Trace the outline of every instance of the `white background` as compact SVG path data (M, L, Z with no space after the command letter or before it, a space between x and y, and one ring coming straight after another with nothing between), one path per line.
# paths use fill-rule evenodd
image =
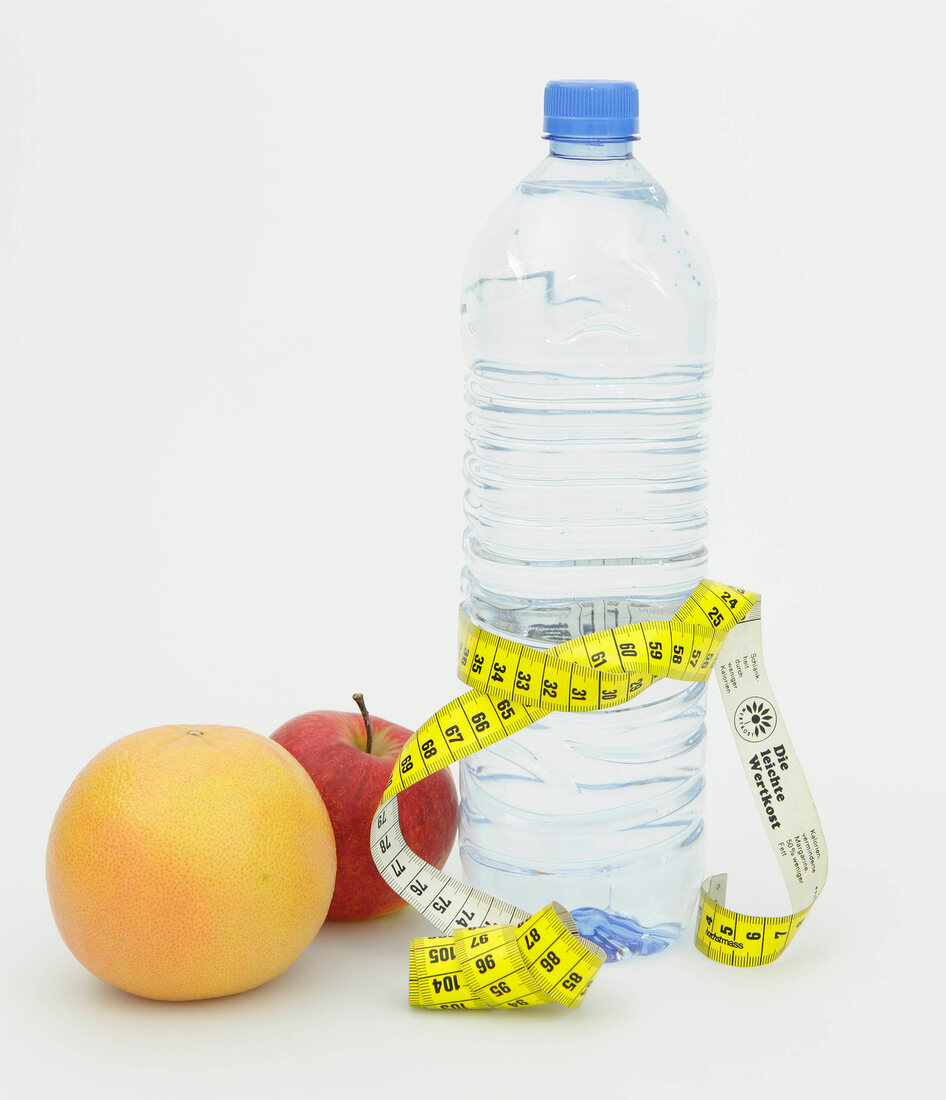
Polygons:
M941 1080L942 900L942 700L937 696L942 539L933 522L940 507L943 279L941 34L919 2L880 6L825 0L358 3L7 2L0 17L0 213L3 799L1 1082L10 1097L299 1097L399 1093L454 1098L518 1094L660 1097L932 1096ZM145 1002L109 989L84 971L61 944L46 904L43 861L50 820L71 779L96 751L126 732L167 722L231 722L267 734L296 712L349 706L358 689L376 712L413 727L451 696L461 521L462 371L456 322L460 269L475 232L498 201L541 156L541 91L549 77L635 78L642 90L642 157L699 229L718 273L720 320L711 450L712 576L765 593L767 662L821 812L833 859L829 888L783 961L749 973L711 965L690 947L604 971L582 1009L443 1016L407 1008L406 943L429 927L411 912L361 926L327 927L291 971L256 992L221 1001L176 1005ZM715 700L710 752L709 869L731 871L731 903L780 911L784 898ZM422 683L412 678L395 625L409 644L430 638L434 669Z

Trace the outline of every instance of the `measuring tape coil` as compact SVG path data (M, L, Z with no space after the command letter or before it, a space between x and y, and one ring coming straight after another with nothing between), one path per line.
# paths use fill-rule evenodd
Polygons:
M736 746L790 896L792 913L776 917L747 916L725 907L727 875L712 876L702 883L695 932L697 949L714 961L743 967L767 964L783 954L825 883L828 854L818 816L765 671L761 639L761 599L754 593L704 579L672 619L628 625L586 635L542 651L501 637L471 623L461 611L458 656L459 676L473 689L435 712L403 746L371 827L371 849L377 868L390 887L429 920L444 936L415 938L410 947L410 1004L433 1009L513 1008L556 1002L571 1007L579 1005L604 959L601 949L580 935L568 911L553 902L533 915L461 882L423 860L405 842L398 823L397 795L440 769L509 736L553 712L583 713L623 705L662 677L700 683L715 670Z

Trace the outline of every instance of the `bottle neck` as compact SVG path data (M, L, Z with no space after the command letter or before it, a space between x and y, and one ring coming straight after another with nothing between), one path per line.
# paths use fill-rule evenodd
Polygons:
M622 160L633 159L633 139L587 142L573 139L562 139L551 137L549 141L549 152L551 156L567 159L596 160Z

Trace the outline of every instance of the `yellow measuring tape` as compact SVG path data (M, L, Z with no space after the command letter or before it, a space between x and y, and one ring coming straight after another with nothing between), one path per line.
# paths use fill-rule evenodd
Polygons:
M571 914L553 902L534 915L473 888L427 863L407 846L398 825L397 794L415 782L538 721L552 711L594 711L624 704L661 678L704 682L715 669L736 746L790 896L792 913L776 917L747 916L726 908L726 875L711 876L702 884L695 934L697 948L712 960L738 966L758 966L777 959L791 940L825 884L827 852L819 818L764 668L761 639L761 599L754 593L704 579L672 620L628 625L580 637L540 651L477 628L460 613L459 676L473 689L440 709L405 743L371 828L371 850L379 872L391 888L424 915L444 936L414 939L410 951L410 1004L437 1009L514 1008L553 1002L576 1008L605 959L602 950L579 935Z

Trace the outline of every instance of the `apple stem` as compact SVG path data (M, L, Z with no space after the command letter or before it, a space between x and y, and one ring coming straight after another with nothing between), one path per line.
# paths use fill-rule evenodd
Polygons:
M365 752L370 754L372 746L372 727L369 713L364 702L364 696L360 693L355 693L352 697L358 706L363 718L366 730L366 743Z

